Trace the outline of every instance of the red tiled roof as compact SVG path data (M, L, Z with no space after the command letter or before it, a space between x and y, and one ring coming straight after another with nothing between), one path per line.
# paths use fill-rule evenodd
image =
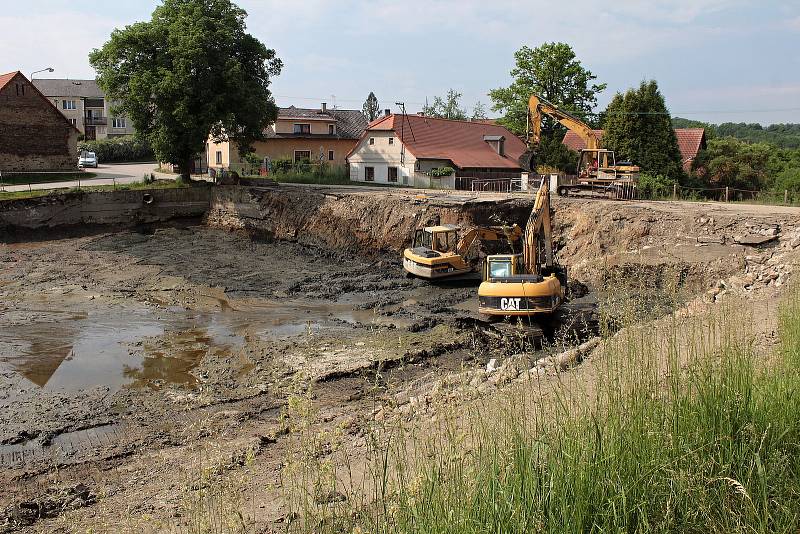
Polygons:
M377 119L369 124L364 135L368 135L369 131L394 131L409 151L418 159L438 159L449 160L459 168L496 168L519 169L518 159L527 148L526 144L504 127L498 125L476 122L442 119L417 115L389 115ZM504 156L500 156L483 138L488 135L505 137Z
M20 71L16 71L9 73L0 75L0 89L3 89L7 83L9 83L16 75L20 73Z
M676 128L675 131L684 166L691 165L691 161L695 158L700 150L704 148L705 136L705 132L703 128L688 128L682 129ZM562 143L566 146L573 150L578 151L586 147L585 143L574 131L568 131L565 135ZM594 130L600 140L602 138L603 130Z

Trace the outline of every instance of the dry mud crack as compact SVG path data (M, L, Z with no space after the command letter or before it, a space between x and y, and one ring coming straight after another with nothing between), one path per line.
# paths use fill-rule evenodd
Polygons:
M545 344L517 334L513 325L490 325L477 318L474 284L431 284L406 278L397 259L413 227L435 223L524 223L532 204L529 198L481 199L342 190L220 188L206 218L135 229L0 245L0 479L7 490L0 497L0 518L9 528L54 529L64 525L124 530L146 515L181 524L175 516L202 451L214 450L215 476L252 475L242 489L277 487L285 454L285 409L292 398L310 398L316 410L316 430L342 429L355 448L375 419L419 416L458 385L482 394L516 379L522 372L552 364L567 367L585 356L588 339L616 328L616 302L632 302L644 321L654 320L698 298L711 303L729 293L779 292L792 277L800 244L800 224L796 213L704 204L632 203L567 199L554 204L558 255L573 280L573 301L545 329ZM266 504L254 514L260 529L268 529L283 512L276 494L265 489L256 495ZM29 520L47 502L48 512Z

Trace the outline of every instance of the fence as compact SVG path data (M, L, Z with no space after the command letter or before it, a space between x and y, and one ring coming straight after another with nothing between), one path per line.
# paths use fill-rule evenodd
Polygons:
M729 187L705 188L697 188L673 184L672 194L671 198L675 200L699 200L704 199L713 200L721 202L743 202L747 201L756 202L767 202L777 204L783 203L788 206L794 200L787 189L782 192L776 191L771 191L753 190Z

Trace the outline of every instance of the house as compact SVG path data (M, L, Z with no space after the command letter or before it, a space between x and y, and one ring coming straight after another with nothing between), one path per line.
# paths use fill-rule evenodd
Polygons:
M706 149L706 141L705 130L702 128L676 128L675 131L679 147L682 157L682 164L685 172L689 173L693 162L700 150ZM586 147L585 142L574 132L568 130L563 140L563 144L573 150L580 151ZM596 135L602 140L603 130L593 130Z
M476 179L508 179L520 177L522 171L517 160L527 149L526 144L504 127L492 123L442 119L420 115L390 114L386 115L370 123L357 145L348 156L351 181L399 184L420 187L471 189L472 181ZM441 169L450 167L455 171L449 176L437 177L435 169Z
M77 171L77 141L79 132L54 106L52 102L38 91L20 71L0 75L0 172L55 171Z
M321 162L336 166L346 166L346 156L354 147L367 125L367 119L360 110L330 109L325 102L317 109L290 107L279 108L277 121L265 129L266 140L252 143L253 152L262 159L267 157L273 161L277 159L289 159L295 162ZM207 142L207 158L209 168L240 169L243 162L235 143L229 140L218 142L211 139Z
M132 124L125 116L113 114L111 110L113 106L107 99L95 80L45 79L36 79L31 81L43 95L49 98L59 110L81 133L88 140L103 139L128 135L133 135L135 131Z

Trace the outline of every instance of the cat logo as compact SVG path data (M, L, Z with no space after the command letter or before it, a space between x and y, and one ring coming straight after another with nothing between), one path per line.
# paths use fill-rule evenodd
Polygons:
M500 306L502 310L509 311L519 311L520 309L521 298L501 298L500 302Z

